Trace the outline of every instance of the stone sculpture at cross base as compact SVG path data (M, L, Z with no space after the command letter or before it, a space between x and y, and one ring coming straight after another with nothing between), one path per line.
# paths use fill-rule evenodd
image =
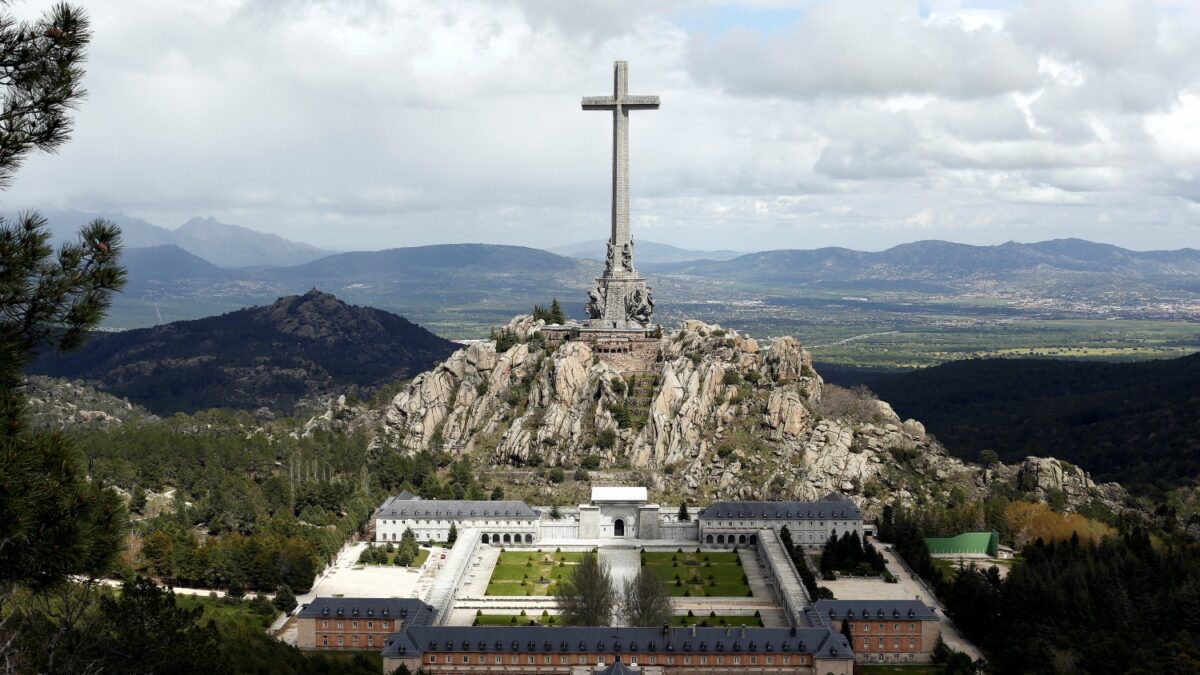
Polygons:
M585 97L582 102L582 109L613 112L613 153L611 234L607 246L606 267L595 288L591 290L585 310L589 317L585 327L592 329L624 331L637 331L650 329L654 305L650 288L633 266L633 242L630 231L629 202L628 114L630 110L658 109L659 97L630 95L627 90L627 62L617 61L614 67L614 91L612 96Z

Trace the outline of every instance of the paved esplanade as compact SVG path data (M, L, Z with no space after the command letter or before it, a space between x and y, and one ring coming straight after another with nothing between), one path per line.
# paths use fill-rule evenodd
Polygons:
M658 109L659 97L628 94L626 61L616 61L614 68L614 91L612 96L583 97L582 109L613 111L613 148L611 234L609 239L604 276L597 280L597 288L590 293L587 308L590 319L589 326L601 328L624 329L644 328L649 325L653 307L650 290L633 267L633 243L630 230L629 205L629 162L628 139L629 111L639 109Z

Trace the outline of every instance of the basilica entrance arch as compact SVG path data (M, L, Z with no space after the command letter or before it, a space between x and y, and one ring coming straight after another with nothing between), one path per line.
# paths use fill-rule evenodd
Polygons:
M618 518L614 520L614 537L625 537L625 522L623 518Z

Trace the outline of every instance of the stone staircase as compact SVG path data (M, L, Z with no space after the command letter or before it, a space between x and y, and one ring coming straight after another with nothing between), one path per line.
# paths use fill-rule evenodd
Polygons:
M652 371L640 370L638 371L622 371L622 376L627 384L632 383L625 396L625 401L631 411L631 420L635 428L640 428L647 422L651 405L653 401L658 374Z

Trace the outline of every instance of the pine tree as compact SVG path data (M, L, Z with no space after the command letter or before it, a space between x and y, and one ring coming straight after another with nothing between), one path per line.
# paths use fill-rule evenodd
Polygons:
M457 540L458 532L455 524L452 523L449 530L446 543L450 546L453 546Z
M566 319L565 314L557 298L553 298L552 301L549 312L549 319L548 323L555 324L566 324Z
M279 611L290 614L297 607L297 600L291 588L286 583L277 588L273 604Z
M683 500L680 505L677 518L681 522L685 522L690 521L690 514L688 510L688 505L686 500Z
M128 519L118 496L98 481L88 481L81 453L60 434L28 429L21 386L24 367L37 351L78 348L102 319L114 292L124 287L125 273L118 263L121 249L119 229L100 219L85 227L78 239L54 251L44 217L30 213L0 223L0 496L0 581L44 586L72 575L96 576L113 569ZM0 129L0 186L8 186L24 158L32 151L52 151L67 140L71 126L68 113L82 98L83 55L90 38L88 22L81 9L63 2L33 22L16 21L8 12L0 12L0 85L4 90Z

